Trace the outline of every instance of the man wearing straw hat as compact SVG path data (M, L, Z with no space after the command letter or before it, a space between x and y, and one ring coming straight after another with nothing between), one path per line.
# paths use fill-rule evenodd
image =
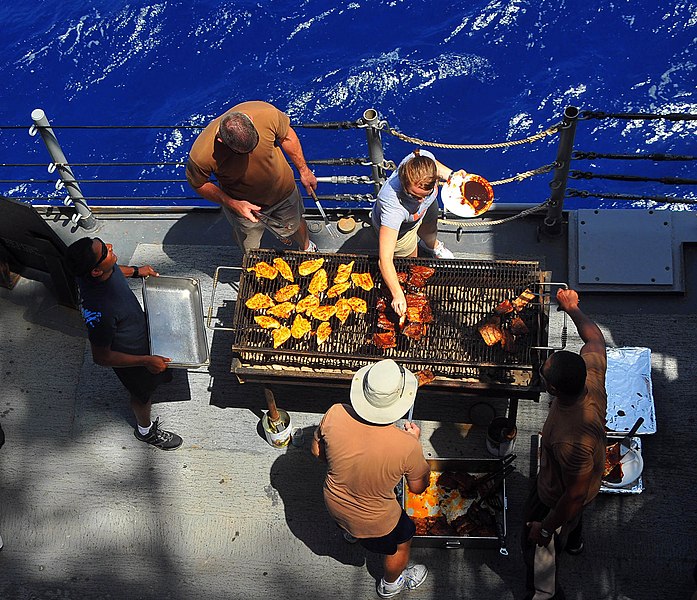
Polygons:
M420 442L420 428L412 422L406 422L402 430L393 424L406 414L415 401L418 383L413 373L389 359L362 367L353 378L350 394L351 404L336 404L327 411L314 434L312 449L314 455L327 462L328 468L324 486L324 499L329 513L344 531L344 537L350 542L359 541L366 549L384 555L384 574L377 586L377 594L384 599L395 596L405 589L414 589L423 583L428 571L424 565L408 565L412 537L416 527L398 503L394 489L404 475L412 492L421 493L428 487L430 468L424 457Z

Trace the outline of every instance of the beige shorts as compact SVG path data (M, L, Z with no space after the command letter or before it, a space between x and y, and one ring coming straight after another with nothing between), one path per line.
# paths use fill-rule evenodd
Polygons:
M397 239L394 254L395 257L409 257L417 248L419 237L418 233L422 226L426 225L426 227L431 226L438 221L438 207L437 202L433 202L426 212L417 226L409 230Z

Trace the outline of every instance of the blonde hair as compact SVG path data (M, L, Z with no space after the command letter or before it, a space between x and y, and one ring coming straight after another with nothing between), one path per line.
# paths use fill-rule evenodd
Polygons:
M414 157L405 162L399 167L398 176L403 190L406 191L409 186L414 186L419 187L425 190L432 190L438 180L437 168L435 162L429 157L420 155L420 151L418 148L413 151Z

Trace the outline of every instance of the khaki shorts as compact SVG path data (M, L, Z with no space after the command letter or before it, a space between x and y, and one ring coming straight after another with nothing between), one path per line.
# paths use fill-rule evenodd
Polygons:
M262 208L261 213L273 220L283 224L283 226L268 225L280 236L286 238L297 232L301 224L303 216L303 203L297 185L294 190L287 198L272 206ZM241 217L226 207L223 207L223 211L233 230L233 234L238 245L243 251L259 248L265 227L261 222L254 223L245 218Z
M422 218L419 224L406 232L402 236L397 239L394 254L395 257L409 257L417 248L419 237L418 233L421 227L425 225L428 226L437 223L438 215L438 203L434 201L430 206Z

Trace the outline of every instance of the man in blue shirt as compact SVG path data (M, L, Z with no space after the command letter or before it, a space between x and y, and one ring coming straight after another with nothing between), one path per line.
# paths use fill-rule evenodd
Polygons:
M151 421L151 394L160 383L171 381L171 372L166 371L170 358L150 354L145 316L140 304L128 285L125 277L159 276L150 265L139 267L118 265L113 246L97 238L85 237L75 242L68 248L66 256L69 268L76 277L80 293L80 307L87 329L94 361L97 365L112 367L116 375L130 393L130 404L138 423L134 433L137 439L164 450L173 450L182 445L182 437L159 428L159 420Z

